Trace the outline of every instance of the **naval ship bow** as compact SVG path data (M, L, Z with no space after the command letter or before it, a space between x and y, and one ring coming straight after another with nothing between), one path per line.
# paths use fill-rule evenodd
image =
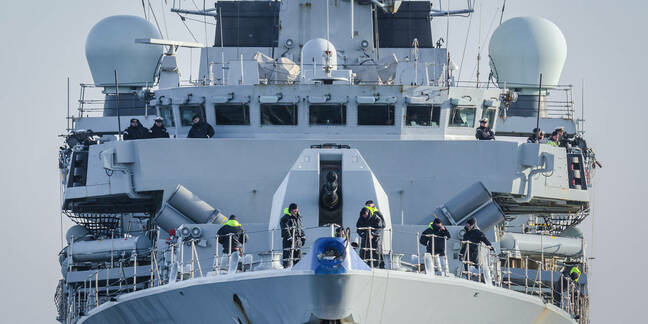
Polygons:
M432 27L437 20L472 14L472 1L465 10L444 10L428 1L362 0L288 0L280 1L217 1L213 9L172 8L180 17L199 16L216 24L213 46L163 39L160 30L143 18L124 15L104 18L90 30L86 43L86 55L94 83L81 85L78 113L71 115L59 160L63 191L62 212L76 223L66 233L67 246L59 253L62 277L54 294L60 323L589 323L588 267L583 233L576 227L590 212L591 177L598 163L584 139L583 123L575 117L572 87L558 84L567 53L566 40L556 25L540 17L516 17L503 22L491 36L488 53L491 75L486 82L457 80L457 64ZM300 260L282 261L281 216L290 203L298 203L306 238ZM358 231L379 229L355 228L359 212L367 200L374 201L385 222L378 246L358 246ZM230 214L235 214L249 237L240 252L222 251L217 232ZM425 229L438 217L450 232L445 256L431 256L419 242ZM133 118L148 128L160 116L171 137L124 140L123 131ZM492 244L492 250L479 243L477 256L460 255L465 230L464 225L472 219ZM183 81L176 58L189 48L201 50L198 77ZM561 146L525 141L536 126L546 131L565 129ZM188 138L195 115L215 130L210 138ZM497 140L475 141L477 121L487 118ZM338 227L344 228L345 238L335 237Z

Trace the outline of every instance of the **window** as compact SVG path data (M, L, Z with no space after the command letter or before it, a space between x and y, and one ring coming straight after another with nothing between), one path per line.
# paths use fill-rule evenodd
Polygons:
M249 105L245 104L220 104L215 106L216 121L216 125L250 125L249 110Z
M203 105L184 105L180 107L181 126L192 126L194 116L199 116L203 122L205 119L205 110Z
M296 104L262 104L260 109L261 113L261 125L297 125L298 121L297 106Z
M310 105L309 110L309 123L312 125L342 125L346 124L346 104L318 104L316 105Z
M492 127L494 124L496 116L497 109L491 108L487 109L485 109L482 113L482 118L488 118L488 126L492 128Z
M160 116L163 118L163 126L166 127L175 127L175 122L173 116L173 111L171 106L161 106L159 109Z
M476 110L475 107L453 107L450 112L449 121L449 126L452 127L470 127L470 128L474 127L475 117Z
M406 126L427 126L438 127L440 119L440 106L418 105L408 105L406 113Z
M357 108L358 108L358 125L394 125L394 105L382 104L359 104Z

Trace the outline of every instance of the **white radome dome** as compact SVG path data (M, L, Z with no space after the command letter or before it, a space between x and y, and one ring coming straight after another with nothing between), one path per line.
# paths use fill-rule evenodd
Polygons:
M567 55L567 45L563 34L555 24L545 18L535 17L517 17L506 21L497 28L490 39L489 52L491 67L500 87L537 89L540 73L542 73L542 80L543 88L550 88L558 84Z
M159 33L153 25L141 17L125 15L106 17L93 26L88 35L86 42L86 56L94 82L98 86L110 87L114 85L114 71L117 70L119 86L150 86L154 83L156 69L163 50L162 46L139 44L135 43L135 39L142 38L161 38Z
M302 49L301 53L302 61L304 65L312 65L314 61L318 66L323 66L327 64L325 52L330 50L330 57L328 63L332 66L332 70L337 70L337 53L334 45L330 42L325 39L321 38L316 38L310 40L305 43ZM308 69L306 66L304 69Z

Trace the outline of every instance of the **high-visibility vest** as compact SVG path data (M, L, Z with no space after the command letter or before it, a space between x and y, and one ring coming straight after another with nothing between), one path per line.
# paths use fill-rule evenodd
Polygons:
M547 143L549 145L554 147L558 147L559 146L557 142L552 140L548 140Z
M238 221L234 219L231 219L229 220L222 225L226 226L238 227L242 226Z
M371 213L372 216L376 211L377 211L379 210L375 207L365 206Z
M579 278L580 278L581 272L578 268L578 267L575 266L571 268L570 272L570 276L574 273L578 274L577 275L576 279L574 279L574 282L578 282Z
M286 215L291 215L290 210L289 212L289 208L285 208L283 211L283 214Z

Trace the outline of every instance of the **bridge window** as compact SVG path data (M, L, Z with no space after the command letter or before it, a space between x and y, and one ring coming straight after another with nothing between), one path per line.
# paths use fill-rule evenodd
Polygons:
M358 125L394 125L394 119L395 115L394 111L394 105L386 104L360 104L357 106L358 110Z
M475 120L476 108L474 107L459 106L457 107L453 107L450 112L449 121L449 127L467 127L471 128L474 127Z
M245 104L219 104L215 105L216 125L250 125L249 109L249 105Z
M180 109L181 125L184 126L192 126L193 122L193 116L200 116L201 120L205 122L205 110L204 105L181 105L179 109Z
M497 109L493 108L488 108L490 109L484 109L482 113L482 118L488 118L488 126L492 128L494 124L496 116Z
M166 127L175 127L175 122L173 116L173 112L172 107L167 105L168 106L161 106L159 109L159 113L160 115L163 119L163 126Z
M296 104L262 104L260 109L261 113L261 125L297 125L298 121L297 106Z
M310 125L346 125L346 104L317 104L315 105L310 105L309 110L309 121Z
M427 126L438 127L440 119L440 106L420 105L408 105L406 113L406 126Z

